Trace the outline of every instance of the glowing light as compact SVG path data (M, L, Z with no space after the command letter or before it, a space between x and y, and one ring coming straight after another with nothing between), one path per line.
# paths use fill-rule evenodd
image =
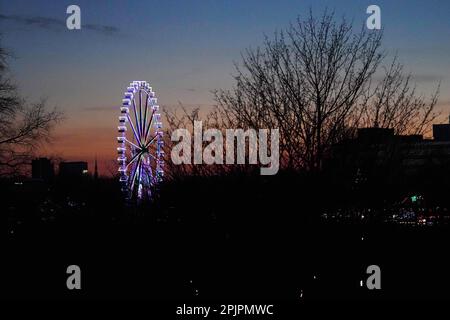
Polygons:
M155 112L160 108L156 104L157 100L152 89L146 81L132 81L127 89L122 100L121 114L126 114L126 116L119 116L119 124L118 129L120 136L116 138L119 145L117 151L120 155L118 159L119 165L120 181L123 183L121 189L127 193L127 198L130 199L134 198L140 200L151 197L152 190L162 179L164 175L164 163L163 158L164 156L162 136L162 129L161 115ZM131 128L130 133L127 132L127 126ZM128 109L131 108L132 112Z

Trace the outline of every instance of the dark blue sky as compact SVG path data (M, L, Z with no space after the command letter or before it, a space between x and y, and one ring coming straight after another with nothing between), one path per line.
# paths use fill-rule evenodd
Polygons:
M442 80L440 106L450 111L450 0L409 1L328 1L280 0L276 1L248 0L181 0L148 1L88 0L62 1L16 0L12 1L0 0L0 29L3 35L2 43L18 57L11 64L13 74L23 94L31 99L47 96L50 104L59 106L66 111L68 118L60 135L65 147L62 153L71 157L78 152L76 142L69 142L68 136L86 134L82 140L114 128L118 105L129 80L147 80L153 85L161 105L172 106L178 104L207 106L213 103L210 89L229 88L232 84L233 61L239 61L241 51L248 47L260 44L264 35L285 27L299 15L306 14L310 6L317 14L327 7L354 20L357 25L365 24L367 5L374 4L381 6L382 24L385 29L384 48L391 53L397 52L406 69L416 76L419 91L428 94L438 81ZM69 4L79 4L82 15L82 31L70 31L65 28L66 9ZM113 26L118 31L104 32L97 30L101 26ZM106 139L98 148L106 151L110 146Z

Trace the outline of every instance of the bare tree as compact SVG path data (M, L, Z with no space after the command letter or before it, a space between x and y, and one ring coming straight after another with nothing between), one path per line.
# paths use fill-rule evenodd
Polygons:
M19 96L16 88L8 76L7 60L8 54L5 50L0 47L0 175L11 175L21 173L24 166L30 162L34 152L39 144L50 140L50 132L54 125L62 119L62 113L55 109L48 111L46 107L46 102L44 99L34 104L29 105L22 99Z
M194 108L190 111L180 103L179 109L174 109L164 108L164 113L167 125L167 129L165 131L165 139L164 143L165 147L165 152L169 157L174 143L170 139L171 133L178 128L184 128L190 130L190 132L194 132L194 121L202 121L202 125L205 131L209 128L222 129L222 134L225 134L224 129L227 128L220 117L219 113L215 110L208 112L203 116L200 115L200 108ZM169 161L166 164L165 179L175 179L184 177L190 175L208 176L224 174L232 171L245 170L247 166L239 165L218 165L220 164L198 166L193 164L193 154L191 154L191 164L184 164L176 165ZM191 141L191 148L193 151L194 145L193 138ZM205 146L207 142L203 142L203 146Z
M221 117L225 124L231 126L261 128L279 128L281 137L280 146L281 164L291 168L301 168L309 170L320 170L323 158L333 144L354 133L354 128L364 125L369 126L396 127L398 133L411 132L421 132L432 120L436 94L428 105L416 93L411 87L409 77L403 77L402 70L396 60L386 71L385 79L375 85L374 76L386 54L381 49L382 32L378 30L368 30L363 26L360 31L355 31L351 23L344 18L337 23L334 14L327 11L317 20L311 11L305 20L299 19L284 31L276 32L273 38L266 37L263 48L247 49L242 56L242 64L236 64L235 87L231 90L217 90L215 95Z
M372 86L368 86L361 100L362 114L359 122L360 126L380 128L393 128L396 134L425 134L430 128L431 123L440 115L435 111L439 90L439 84L428 101L421 95L417 94L416 86L411 83L413 79L411 74L404 75L404 67L398 61L397 55L391 62L388 66L383 66L383 77L379 82Z

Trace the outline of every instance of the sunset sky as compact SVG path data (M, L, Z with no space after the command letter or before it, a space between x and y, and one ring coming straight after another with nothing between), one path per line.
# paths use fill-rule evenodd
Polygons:
M214 104L211 89L226 88L232 87L233 62L240 60L240 54L246 47L261 45L264 35L285 27L299 15L305 14L310 6L317 14L326 7L334 9L338 16L344 14L360 25L365 23L367 6L374 3L381 7L382 25L385 29L384 47L391 55L397 52L401 61L414 76L420 92L428 96L441 80L440 108L448 114L450 106L450 2L446 0L438 1L308 1L216 0L112 1L81 1L0 0L0 31L2 35L2 45L14 53L15 59L10 61L11 72L23 96L31 101L47 96L49 106L57 106L65 112L67 118L56 130L53 145L46 150L42 150L42 155L56 155L68 160L88 160L93 170L92 161L97 154L102 174L109 174L106 164L115 160L117 118L123 93L130 80L145 80L150 82L157 95L160 106L174 109L179 102L189 107L196 106L207 108ZM81 6L82 30L69 31L65 25L66 9L71 3Z

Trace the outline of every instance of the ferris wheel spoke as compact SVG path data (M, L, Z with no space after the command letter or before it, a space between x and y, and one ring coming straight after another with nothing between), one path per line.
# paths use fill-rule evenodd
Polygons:
M128 185L129 191L133 192L134 184L133 180L131 178L128 183ZM136 167L133 167L132 173L131 176L134 180L135 177Z
M135 144L127 139L125 137L124 141L128 143L134 147L138 149L140 149L140 147Z
M137 142L140 143L140 140L135 128L133 122L132 122L130 117L131 116L127 115L128 121L129 122L132 129L134 135Z
M154 140L155 142L155 140L158 136L158 134L154 134L156 135L152 137L152 139L145 144L145 146L147 149Z
M142 91L139 91L139 124L141 129L140 130L140 136L142 140L143 132L142 115Z
M137 166L137 163L134 161L135 162L132 166L131 173L131 175L130 175L132 179L130 179L130 183L131 182L135 179L135 175ZM130 164L131 166L131 163Z
M143 165L142 161L143 160L139 161L138 166L138 172L137 179L138 189L141 184L141 182L143 177L142 168L143 170Z
M150 131L151 125L152 127L155 111L156 110L152 110L151 118L145 133L144 141L146 141L148 137L148 135Z
M139 122L140 120L138 117L136 107L136 102L134 96L133 99L133 108L135 117L138 136L139 137L140 137L141 133ZM138 141L140 139L138 138L137 138Z
M154 159L156 161L157 160L156 156L149 152L145 153L150 157Z
M138 157L141 156L141 153L136 153L131 159L127 165L126 164L126 168L127 170L129 166L134 162L135 162Z
M142 129L143 137L142 136L144 142L145 141L145 137L147 130L146 125L147 127L147 115L148 103L148 99L149 97L147 92L146 91L145 108L144 112L143 127L143 131Z
M131 183L131 188L129 189L133 190L134 189L134 185L136 180L136 176L140 167L141 158L141 154L139 154L139 156L133 171Z

